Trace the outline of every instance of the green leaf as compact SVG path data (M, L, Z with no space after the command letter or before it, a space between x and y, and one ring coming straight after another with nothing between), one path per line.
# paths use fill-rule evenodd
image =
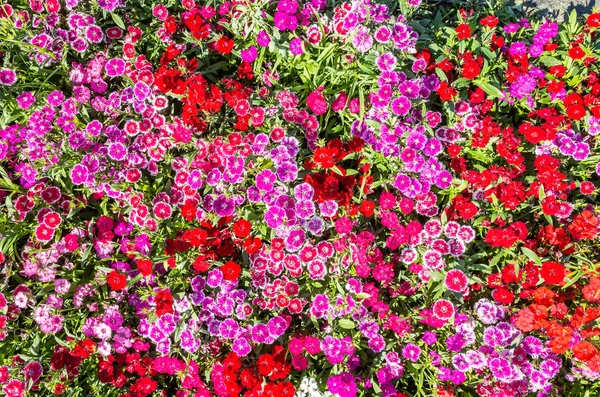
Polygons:
M356 325L353 321L346 319L340 319L339 322L340 327L346 329L353 329L357 326Z
M562 289L566 289L568 288L579 280L584 274L584 272L580 270L578 270L576 274L571 278L569 278L567 282L562 286Z
M577 27L577 12L575 8L571 11L571 12L569 16L569 26L571 29L571 34L572 32L573 34Z
M562 62L556 58L551 56L544 56L540 58L540 60L546 67L550 67L555 66L562 65Z
M501 251L497 253L491 261L490 263L490 267L492 267L496 266L499 262L505 255L504 251Z
M117 26L124 30L126 30L125 24L119 15L115 13L111 13L111 16L113 20Z
M493 85L489 83L474 81L475 84L488 94L489 98L489 99L502 98L504 97L504 95L500 89Z
M538 255L533 251L525 247L522 247L521 249L524 254L531 260L535 263L541 266L542 262Z

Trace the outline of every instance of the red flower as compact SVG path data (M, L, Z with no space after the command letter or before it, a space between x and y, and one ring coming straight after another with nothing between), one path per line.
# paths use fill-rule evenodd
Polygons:
M454 66L448 58L446 58L439 62L438 62L436 66L445 72L449 72L454 69Z
M107 278L107 282L112 290L116 291L121 290L125 288L127 283L127 279L126 276L120 273L115 270L114 270L108 274Z
M586 115L586 111L584 106L580 104L573 104L567 108L567 116L571 119L576 120L580 120Z
M257 368L259 374L263 376L268 376L271 372L272 371L275 364L275 362L273 358L274 357L269 354L263 354L258 357L256 364Z
M440 86L436 92L440 97L443 101L449 101L458 93L453 89L455 88L451 87L447 81L441 81Z
M240 219L234 223L233 227L233 231L236 237L239 238L244 238L248 236L250 234L251 230L251 223L248 221L244 219Z
M570 49L568 53L571 58L575 60L581 59L585 57L585 53L581 48L579 45L575 45Z
M593 212L589 210L585 210L574 218L573 222L568 226L568 230L571 234L575 240L580 240L593 239L597 234L597 230L599 222L598 218Z
M131 384L130 390L134 395L139 396L146 396L151 394L155 391L157 387L157 383L150 378L144 377L138 379L132 386Z
M503 287L502 287L495 289L492 293L492 297L499 303L503 304L508 305L512 303L514 299L514 294L510 291Z
M594 13L590 15L589 15L587 19L587 25L592 28L599 28L600 26L600 13Z
M471 35L471 29L469 25L467 24L460 24L462 25L457 26L456 31L458 39L462 40L465 39L469 38Z
M498 25L499 23L499 19L495 16L490 15L483 18L480 20L480 24L487 27L492 28Z
M156 312L159 317L167 313L172 314L174 309L172 308L173 302L173 298L171 294L168 290L160 290L154 298L154 301L156 305Z
M59 395L60 395L66 390L66 386L60 383L58 383L54 388L54 394Z
M141 259L136 262L136 265L140 273L145 277L149 276L152 274L153 264L151 260L147 259Z
M220 52L224 54L229 54L232 52L234 45L234 41L226 36L222 36L216 43L215 45L215 49Z
M181 213L184 218L189 222L192 222L195 218L197 213L197 209L195 205L190 202L187 202L181 209Z
M479 76L481 69L479 65L476 61L470 61L465 63L462 70L463 76L468 79L473 79Z
M591 359L598 354L598 349L594 345L587 341L583 340L575 344L572 349L574 354L577 359L583 361L587 361Z
M553 285L560 285L563 283L565 276L565 269L563 265L553 261L549 261L542 264L542 268L540 274L546 284Z
M210 268L210 264L207 260L207 257L203 255L199 255L195 260L193 264L193 268L197 273L201 273L205 272Z
M558 78L563 77L566 72L566 68L562 65L554 65L556 66L551 66L549 69L550 74Z
M241 267L233 261L228 261L230 262L225 263L220 269L223 274L224 279L230 281L234 281L238 279L241 273Z
M360 212L366 217L369 217L373 215L375 207L375 203L371 201L367 200L366 200L361 203L361 204L359 208Z
M583 288L582 292L585 299L590 302L597 302L600 298L600 278L596 277L592 277L589 284Z
M258 252L262 246L262 240L258 237L256 237L248 236L244 242L243 247L245 251L249 254L254 254Z
M332 150L322 147L315 150L313 157L313 162L317 164L326 169L332 168L335 166L335 162L333 160Z

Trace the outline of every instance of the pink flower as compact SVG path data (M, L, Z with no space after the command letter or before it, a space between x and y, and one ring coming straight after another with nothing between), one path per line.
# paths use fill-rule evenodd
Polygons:
M171 216L172 212L172 209L170 205L166 203L162 202L159 202L155 205L154 206L153 211L156 218L161 219L167 219Z
M25 388L25 383L18 380L16 379L12 379L14 380L9 381L2 389L4 393L5 393L7 397L22 397L24 396Z
M307 105L311 110L311 111L317 115L321 115L327 112L328 108L328 105L321 92L321 90L315 90L308 95L307 101Z
M454 269L449 271L446 275L445 280L445 287L452 291L461 293L465 292L468 288L468 280L465 274L461 270L457 269Z
M445 299L439 299L434 303L432 307L433 315L437 318L441 320L446 321L450 319L455 313L455 309L453 303Z
M352 221L346 217L344 217L337 219L335 223L336 231L340 234L346 234L351 233L353 225Z
M54 230L50 228L44 224L41 224L36 228L35 233L37 239L41 242L47 242L51 240L54 236Z
M340 111L344 109L345 108L348 101L348 96L345 91L339 93L337 97L333 102L331 106L333 111Z

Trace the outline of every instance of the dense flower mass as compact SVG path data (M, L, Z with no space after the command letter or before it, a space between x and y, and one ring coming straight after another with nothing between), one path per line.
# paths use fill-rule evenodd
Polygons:
M471 10L413 0L328 2L324 0L235 1L17 0L0 7L0 270L0 396L59 395L214 397L405 396L592 396L600 393L600 207L597 196L600 185L600 14L570 15L568 22L526 18L517 7L478 6Z

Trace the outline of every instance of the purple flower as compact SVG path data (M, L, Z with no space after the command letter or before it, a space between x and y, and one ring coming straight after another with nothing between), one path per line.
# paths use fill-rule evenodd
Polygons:
M306 239L306 233L300 229L296 229L291 231L287 238L285 240L286 249L291 252L295 252L299 250L304 243Z
M424 332L422 339L428 346L430 346L436 343L437 339L437 338L436 334L430 331L425 331L427 332Z
M293 55L300 55L304 52L303 47L303 43L301 39L299 38L295 38L290 41L290 50Z
M324 223L323 219L317 216L313 216L306 224L305 226L308 231L312 234L316 236L318 236L322 235L324 228Z
M336 201L332 200L326 200L321 203L319 203L319 209L322 215L326 217L330 217L335 215L336 214L338 209L338 205Z
M305 201L300 201L296 204L295 208L297 217L301 219L308 219L314 214L315 210L314 202L311 200L303 200Z
M330 392L339 396L350 397L355 397L357 394L357 389L355 379L353 374L349 372L345 372L338 375L330 376L327 382L328 386L328 389Z
M27 109L33 105L35 103L36 99L32 92L27 91L23 91L16 99L18 104L22 109Z
M232 350L237 354L242 357L245 356L250 353L251 349L251 347L247 340L244 338L236 338L232 346Z
M193 334L189 329L185 329L180 336L180 342L182 349L189 353L193 354L199 347L200 345L199 341L195 338L194 338Z
M218 269L212 269L208 274L206 282L207 285L213 288L215 288L219 286L223 278L223 273Z
M235 203L233 199L229 198L224 195L221 195L214 201L213 206L214 212L218 215L222 217L230 216L234 214L235 208Z
M442 171L437 175L435 179L435 183L439 188L444 189L448 188L450 185L452 181L452 175L447 171Z
M575 151L572 156L575 160L581 161L585 160L588 156L590 152L590 149L587 143L582 142L578 143L577 143Z
M371 350L376 353L382 352L385 347L385 341L383 337L381 335L377 334L372 338L368 341L368 345Z
M285 183L293 182L297 178L298 174L298 169L297 165L290 161L285 161L276 170L279 180Z
M390 39L392 33L390 29L389 28L385 26L380 26L375 33L375 40L379 42L380 43L387 43Z
M257 343L264 343L267 339L269 335L269 331L267 325L262 323L260 323L256 325L252 328L251 336L252 334L252 340Z
M102 40L104 36L102 30L102 29L95 25L91 25L86 28L85 35L87 40L92 43L100 43Z
M301 184L295 187L294 190L294 197L298 200L312 200L312 199L314 195L314 190L312 186L310 184L306 183L301 183Z
M471 366L465 354L460 353L458 354L452 358L452 362L455 368L460 371L464 372L469 370Z
M380 70L381 71L393 71L396 65L396 58L390 53L384 53L384 54L377 58L376 63Z
M502 380L510 378L512 373L512 369L510 363L506 359L499 357L495 357L497 358L492 358L489 362L489 367L492 373L497 379Z
M446 339L446 342L448 350L455 352L460 352L462 349L466 344L466 342L462 334L457 334L452 336L451 336Z
M372 48L373 44L373 37L368 34L368 29L362 26L355 35L352 41L353 46L355 47L358 52L364 53L368 51Z
M284 334L285 330L289 327L286 321L281 317L277 316L269 320L268 325L268 331L270 336L276 339L277 338Z
M524 55L527 51L527 46L522 42L516 42L511 45L509 49L509 53L513 56L518 55Z
M137 236L136 237L135 242L135 246L137 251L144 255L148 255L152 250L152 245L150 241L150 239L148 235L144 233Z

